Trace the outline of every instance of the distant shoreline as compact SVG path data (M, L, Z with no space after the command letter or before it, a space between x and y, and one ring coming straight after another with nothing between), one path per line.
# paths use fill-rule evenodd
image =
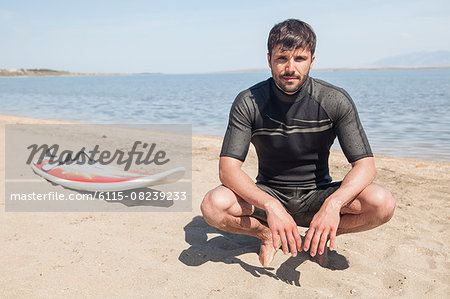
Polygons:
M348 67L325 68L313 68L312 71L364 71L395 70L415 70L438 69L450 69L450 65L448 66L431 66L403 67ZM268 69L248 69L246 70L238 70L228 71L214 72L217 73L245 73L264 72L268 72Z
M349 68L320 68L315 70L318 71L351 71L370 70L375 70L373 71L382 70L416 70L437 69L450 69L450 66L422 66L420 67L369 67Z
M0 77L32 77L55 76L104 76L127 75L137 75L139 74L148 75L161 74L159 73L87 73L75 72L63 71L47 69L0 69Z
M64 71L55 70L47 69L10 69L8 70L4 69L0 69L0 77L28 77L51 76L87 76L110 75L124 75L126 74L110 73L83 73Z
M12 69L8 70L4 69L0 69L0 77L32 77L55 76L100 76L133 75L162 75L165 73L153 73L149 72L131 73L84 73L43 69ZM322 68L312 69L312 71L322 72L345 71L371 71L394 70L422 70L445 69L450 69L450 66L432 66L402 67L394 67L348 67L326 68ZM268 69L245 69L243 70L238 70L224 71L205 73L197 73L200 74L218 74L241 73L247 73L268 72Z

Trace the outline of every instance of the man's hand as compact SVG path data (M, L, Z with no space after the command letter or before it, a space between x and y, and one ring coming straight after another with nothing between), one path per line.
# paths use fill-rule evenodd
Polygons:
M297 254L297 251L301 251L302 245L302 241L295 222L292 217L286 211L282 205L278 202L273 201L265 205L267 215L267 219L268 225L271 230L273 241L274 248L278 248L278 238L280 238L284 254L287 254L289 252L288 248L288 244L291 251L291 254L294 258Z
M329 238L330 240L330 250L334 250L335 246L335 241L337 229L340 221L340 209L336 207L332 207L328 205L323 205L321 209L317 212L313 218L307 231L305 237L303 250L307 251L310 247L310 255L314 257L318 251L318 255L322 255L326 249L326 245Z
M375 177L376 173L373 157L366 157L352 163L352 169L348 172L343 181L340 188L334 192L331 196L327 198L320 209L313 218L307 231L305 236L303 249L306 251L310 248L310 255L314 257L318 250L319 256L324 253L327 241L330 239L330 250L334 250L335 246L335 241L337 229L340 221L340 209L352 200L368 186L372 183Z

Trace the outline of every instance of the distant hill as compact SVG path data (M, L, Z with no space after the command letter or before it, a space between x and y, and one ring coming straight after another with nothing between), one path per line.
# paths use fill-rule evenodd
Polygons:
M376 61L371 65L378 67L433 67L450 66L450 51L436 51L432 52L419 52L396 56L389 57Z
M48 69L21 69L0 69L0 77L7 77L30 76L83 76L90 75L88 76L97 75L119 75L115 73L78 73Z
M65 71L60 71L48 69L0 69L0 76L46 76L69 75L72 73Z

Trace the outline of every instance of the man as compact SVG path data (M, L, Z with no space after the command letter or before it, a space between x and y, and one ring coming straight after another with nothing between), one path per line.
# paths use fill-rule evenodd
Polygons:
M395 202L390 192L373 182L376 172L372 153L366 136L361 125L354 103L345 91L323 81L308 77L314 58L316 37L311 27L302 21L290 19L274 26L269 34L268 45L268 61L272 77L240 93L232 105L229 122L221 150L219 166L221 185L207 193L201 205L203 215L208 224L226 232L255 236L261 240L259 259L263 266L269 265L280 243L285 254L289 251L295 257L298 251L309 251L311 256L326 257L328 239L330 250L334 250L336 235L372 229L388 221L393 215ZM352 168L341 182L331 182L328 166L329 150L336 136ZM258 156L259 171L256 184L241 168L251 141L254 145ZM308 227L303 243L296 225Z

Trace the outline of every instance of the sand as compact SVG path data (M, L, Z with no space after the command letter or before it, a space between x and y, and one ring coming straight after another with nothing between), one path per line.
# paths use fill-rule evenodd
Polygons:
M303 253L293 258L278 251L270 268L262 268L258 261L259 240L249 237L224 233L208 226L201 215L199 206L204 194L219 184L218 175L218 158L221 142L220 138L193 136L192 190L193 200L191 212L144 212L140 213L122 212L68 212L60 213L38 212L5 212L5 147L0 148L1 197L0 202L0 298L35 297L158 297L175 298L238 297L242 298L343 297L371 297L440 298L449 297L450 265L445 244L449 242L450 190L450 163L376 156L377 174L376 182L388 188L397 200L397 207L393 219L383 226L367 232L338 236L336 251L329 254L330 264L326 269L312 261ZM332 152L330 163L333 179L340 180L350 168L341 152ZM5 124L20 123L40 124L60 122L4 115L0 115L0 137L4 144ZM256 176L256 156L252 149L244 165L244 170L252 177Z

